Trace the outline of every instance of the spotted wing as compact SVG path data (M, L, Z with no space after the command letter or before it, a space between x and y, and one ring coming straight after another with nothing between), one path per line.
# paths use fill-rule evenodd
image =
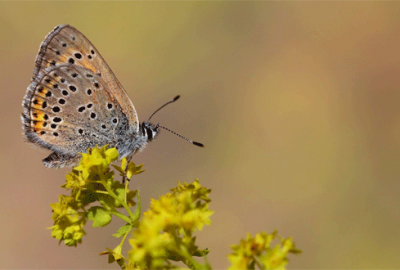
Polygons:
M87 69L101 78L104 84L104 90L109 92L120 106L123 113L127 116L131 129L137 132L139 127L137 113L128 95L118 80L93 44L80 32L70 25L61 25L56 27L50 32L42 43L36 59L36 65L34 71L33 81L37 80L41 75L45 74L47 69L56 67L67 63Z
M88 148L109 144L114 147L120 140L125 138L133 131L129 129L129 120L120 104L116 100L115 95L107 90L108 85L103 76L99 75L92 70L84 68L78 65L62 64L55 67L44 69L31 84L23 101L24 112L23 119L25 134L28 141L63 155L74 157L79 152L86 152Z

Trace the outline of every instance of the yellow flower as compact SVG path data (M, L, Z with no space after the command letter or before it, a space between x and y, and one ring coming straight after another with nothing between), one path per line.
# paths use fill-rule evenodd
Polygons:
M211 191L202 187L197 179L196 181L190 184L178 184L178 187L173 189L168 193L157 200L152 199L150 209L144 213L143 218L138 228L134 233L130 243L133 249L129 252L131 261L136 266L153 269L163 269L169 267L168 260L170 259L179 260L188 255L180 253L182 249L193 252L191 255L199 251L195 245L195 238L191 235L196 229L201 230L203 226L211 223L210 218L213 212L207 208L210 201L208 196Z
M281 240L281 245L279 244L272 248L270 247L271 243L275 238L279 238L276 231L271 234L267 234L264 232L257 234L253 239L249 233L245 240L241 240L239 245L232 245L233 253L227 256L233 265L228 269L245 269L254 268L254 265L257 265L261 268L278 270L284 269L288 261L287 257L288 253L292 253L296 254L302 252L295 248L294 244L290 238Z

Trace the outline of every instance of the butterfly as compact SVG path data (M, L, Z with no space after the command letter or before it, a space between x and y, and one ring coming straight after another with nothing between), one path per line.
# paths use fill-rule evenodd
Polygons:
M140 123L134 106L127 93L103 58L94 46L81 32L69 25L60 25L47 35L41 45L35 62L35 66L31 82L22 101L23 111L21 119L23 124L24 136L27 142L53 152L43 160L44 165L51 168L58 168L66 166L75 166L79 161L82 153L93 147L107 145L117 148L121 158L125 157L130 158L135 154L143 150L147 144L155 139L159 133L160 129L164 129L177 135L198 146L205 147L200 143L192 141L158 124L149 123L150 118L163 107L177 100L179 96L168 102L155 111L148 120Z

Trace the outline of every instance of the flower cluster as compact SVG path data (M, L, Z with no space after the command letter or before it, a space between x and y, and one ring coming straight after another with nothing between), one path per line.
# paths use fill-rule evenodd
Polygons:
M232 265L229 269L255 269L256 266L261 269L284 269L288 261L287 256L290 253L297 254L301 252L300 250L296 249L294 244L290 238L282 239L278 236L276 231L271 234L267 234L264 232L258 234L257 233L253 239L249 233L246 239L242 239L239 245L232 245L231 247L235 253L230 254L228 257ZM271 248L271 242L278 237L281 243Z
M181 261L192 268L204 268L204 266L198 264L193 258L193 256L205 256L209 250L199 250L195 243L195 238L192 234L197 230L201 230L203 226L211 224L210 217L213 213L208 207L210 200L208 196L211 191L201 186L198 180L190 184L178 184L177 188L171 189L171 193L168 193L157 200L152 199L150 211L145 212L138 228L134 231L133 236L129 241L132 247L129 253L129 260L132 268L145 269L165 269L174 268L170 261Z
M110 164L118 158L118 153L116 149L105 146L101 148L93 148L86 154L82 154L82 160L66 177L66 182L62 187L70 191L70 195L60 195L57 203L52 203L54 225L50 227L52 236L70 247L82 242L82 238L85 234L84 227L88 220L92 221L92 227L103 227L110 223L113 216L120 218L126 222L113 236L122 239L119 245L113 249L108 248L100 255L108 255L109 264L115 262L123 269L176 269L179 267L173 262L181 262L191 269L212 269L207 260L208 249L199 249L195 242L194 233L211 223L210 216L214 213L209 208L211 190L201 186L197 179L191 184L184 183L177 186L164 196L160 196L158 200L152 199L150 209L144 213L140 223L141 207L140 197L138 191L129 191L127 183L114 181L114 172L110 170ZM249 233L246 239L240 241L240 245L232 245L233 253L228 256L231 263L230 269L268 269L283 270L288 261L287 257L289 253L300 253L290 238L284 239L278 236L276 232L269 234L262 232L252 237ZM130 179L134 175L141 173L143 165L136 166L133 162L128 162L124 157L120 167L113 165L116 170L125 179ZM128 258L122 255L122 248L125 240L129 237L131 248ZM198 262L193 257L204 257L204 265ZM119 208L125 209L126 214L120 213ZM273 240L281 241L277 244L272 246ZM131 211L132 206L136 206L135 212Z
M93 227L101 227L106 225L111 222L113 214L125 220L129 224L136 223L140 215L134 215L129 208L135 205L134 199L138 191L129 191L126 185L114 180L114 172L110 171L109 165L118 158L118 151L114 148L107 149L107 145L101 148L94 148L89 150L87 154L82 153L82 158L78 166L74 168L66 177L66 182L62 187L71 191L69 196L61 195L58 202L52 204L54 225L48 229L52 229L52 237L64 242L67 246L75 246L82 241L82 237L85 235L84 226L88 220L93 221ZM125 172L125 168L129 177L142 172L142 165L137 166L132 162L128 164L124 158L122 167L115 167L119 171ZM125 207L130 215L129 218L120 213L117 208ZM95 202L100 202L101 206L88 206Z

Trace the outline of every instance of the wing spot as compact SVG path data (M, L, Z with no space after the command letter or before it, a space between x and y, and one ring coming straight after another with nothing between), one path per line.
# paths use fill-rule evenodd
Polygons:
M76 61L72 58L69 58L68 62L71 64L74 64L75 62Z
M92 56L90 55L86 56L90 59L92 59Z
M93 106L92 102L91 104L90 102L87 106L88 109L92 108Z
M93 49L91 50L91 54L93 54L94 56L95 53Z
M47 78L46 80L45 78L45 82L50 83L51 79Z
M90 115L91 120L92 119L95 119L97 115L95 114L97 113L92 112Z
M74 78L75 78L79 75L77 73L73 73L72 76Z
M74 55L77 59L81 59L82 57L83 56L79 53L75 53Z
M60 51L57 50L56 53L58 55L62 54L60 52Z
M87 93L89 96L92 95L92 90L91 89L87 89Z
M67 47L67 44L65 43L62 44L63 47Z
M42 105L42 107L44 110L47 106L47 102L45 100Z
M53 60L50 64L51 66L55 66L56 64L55 60Z
M93 75L92 75L88 73L87 75L86 73L86 77L89 78L93 78Z
M60 112L61 111L60 107L56 106L55 105L52 109L53 112L56 113Z
M43 125L41 126L46 127L47 126L47 122L43 122Z
M56 129L57 128L57 124L51 124L51 126L49 126L53 129Z
M71 85L70 84L69 88L72 92L76 92L76 90L77 90L75 86Z
M58 88L58 84L54 84L53 87L53 88L57 89Z
M83 129L79 128L81 129L78 129L78 133L81 135L83 135L84 132Z
M70 95L69 94L67 90L62 90L62 95L66 96Z
M50 91L49 90L46 94L46 97L51 97L52 96L52 92Z
M113 107L113 104L112 103L108 103L107 106L107 107L110 111Z
M97 89L98 88L100 87L98 83L96 82L95 81L94 85Z
M102 129L106 129L106 125L104 124L102 124L101 127Z
M46 120L50 119L49 118L47 114L45 114L43 118Z
M78 112L80 112L80 113L86 110L86 107L84 106L82 106L78 108Z
M38 90L39 93L43 93L43 89L44 91L43 87L39 87Z
M44 135L46 132L45 131L41 131L40 134L40 135Z
M119 123L118 122L118 119L117 118L113 118L112 122L115 124Z
M62 77L60 81L62 82L60 83L62 83L66 82L65 81L64 77L63 79Z
M66 101L66 100L62 98L61 97L58 101L59 104L64 105L65 105Z
M58 123L62 121L63 120L59 117L54 117L53 120L53 122Z
M56 137L60 135L56 132L53 132L53 135Z
M74 40L76 40L75 36L71 36L72 40L76 41Z

